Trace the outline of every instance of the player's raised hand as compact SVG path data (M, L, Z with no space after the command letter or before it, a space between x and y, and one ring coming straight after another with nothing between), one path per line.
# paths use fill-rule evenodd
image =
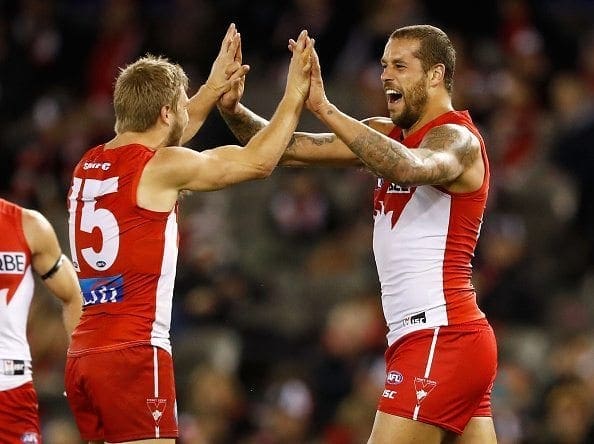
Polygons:
M310 85L310 73L312 66L311 58L313 47L313 41L308 35L308 31L304 30L299 34L297 41L290 39L288 47L292 54L287 76L287 81L285 94L296 94L302 101L308 97Z
M234 23L231 23L222 41L220 50L211 68L211 71L205 84L219 96L230 90L237 81L241 80L249 70L249 65L241 65L241 37ZM239 60L237 56L239 53Z
M221 108L229 112L233 112L240 101L243 95L245 87L245 75L249 70L249 65L242 65L242 53L241 40L240 43L237 47L234 56L233 64L228 65L228 70L227 74L231 82L230 88L219 98L218 105Z
M328 102L326 95L321 72L321 68L318 54L314 47L311 54L311 72L310 70L311 82L309 92L306 102L306 106L312 113L317 113L323 104Z

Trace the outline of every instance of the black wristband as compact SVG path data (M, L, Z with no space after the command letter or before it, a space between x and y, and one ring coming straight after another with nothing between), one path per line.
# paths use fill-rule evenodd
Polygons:
M42 280L45 280L49 278L55 274L61 266L63 261L63 254L61 254L55 263L51 268L51 269L44 274L40 276Z

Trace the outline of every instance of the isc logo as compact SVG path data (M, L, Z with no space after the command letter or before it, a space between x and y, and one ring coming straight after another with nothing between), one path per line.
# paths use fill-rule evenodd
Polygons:
M383 397L390 399L394 399L397 393L397 392L393 390L389 390L385 389L382 394L382 398Z
M402 321L404 326L419 324L425 324L427 323L426 312L422 312L415 315L406 318Z

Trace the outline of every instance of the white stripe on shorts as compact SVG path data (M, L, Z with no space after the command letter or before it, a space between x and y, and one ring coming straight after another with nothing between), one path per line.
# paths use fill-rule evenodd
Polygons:
M436 327L434 330L434 333L430 349L427 363L425 371L424 378L428 378L429 377L435 350L438 334L440 327ZM413 420L417 420L420 407L419 403L416 404L413 414Z
M159 397L159 373L158 352L158 348L153 346L153 361L154 367L153 365L154 379L154 397L157 398ZM157 423L155 426L155 438L160 438L160 431Z

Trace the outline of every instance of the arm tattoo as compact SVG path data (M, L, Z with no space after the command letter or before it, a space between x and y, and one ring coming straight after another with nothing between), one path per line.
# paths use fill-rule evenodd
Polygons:
M233 114L227 113L220 113L229 128L233 133L240 143L244 145L248 143L251 138L258 132L267 125L266 121L253 113L244 112L244 113Z
M335 142L336 138L335 134L311 135L302 134L300 135L296 135L296 139L305 140L317 146L321 146L325 144Z
M445 126L433 128L425 137L420 147L423 151L423 157L419 157L405 146L391 139L387 139L380 134L365 132L361 133L349 145L350 149L361 159L372 172L379 176L400 184L441 184L455 179L457 175L461 174L461 169L472 164L478 153L473 147L470 134L460 131L454 131L450 128ZM456 158L459 162L450 162L442 154L448 152L453 154L452 159Z
M373 173L381 177L388 178L404 168L408 168L407 163L410 163L410 158L399 145L393 141L385 138L378 134L365 131L357 136L348 146L363 162ZM401 176L401 174L396 174L396 176Z
M336 134L293 134L289 143L286 150L286 154L291 155L298 157L299 152L297 147L302 143L306 145L310 144L321 147L325 144L330 144L336 140Z

